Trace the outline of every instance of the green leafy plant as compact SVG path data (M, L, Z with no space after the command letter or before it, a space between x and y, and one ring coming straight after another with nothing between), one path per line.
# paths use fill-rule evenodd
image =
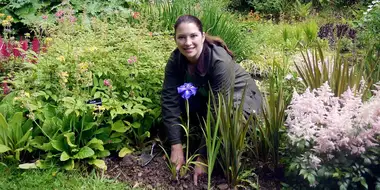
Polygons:
M258 159L262 161L277 170L280 159L279 155L280 153L281 138L282 134L281 133L284 129L285 110L290 100L290 96L285 96L285 90L283 85L284 75L284 70L280 65L273 64L273 70L271 75L269 79L269 86L268 91L264 94L263 109L261 117L257 117L263 121L258 120L256 124L255 123L250 131L251 146L250 148L253 152L253 155ZM262 123L260 126L260 121Z
M248 4L256 10L262 13L275 15L275 17L279 15L282 10L282 0L269 1L265 0L248 0Z
M220 153L221 157L220 162L226 178L231 185L235 187L242 184L241 178L238 178L243 170L241 163L242 155L243 152L246 147L245 138L253 119L253 114L251 114L247 120L244 116L243 111L244 96L242 99L240 104L234 109L233 90L232 88L228 96L222 95L218 95L218 100L219 98L221 103L220 106L221 106L220 110L213 110L216 111L220 111L220 113L216 113L216 115L220 115L220 123L219 128L221 144Z
M181 166L180 171L180 175L181 177L185 176L187 172L191 170L193 168L192 165L207 165L203 163L198 161L194 161L196 158L200 156L200 154L192 154L190 157L189 154L190 147L189 149L190 143L190 120L189 113L190 115L189 108L189 102L186 98L186 105L187 123L186 125L180 124L179 124L183 129L185 133L186 139L186 146L185 163Z
M294 5L294 9L296 13L299 17L300 19L304 19L309 16L309 15L311 11L312 5L312 1L308 2L310 3L303 4L298 0L296 0Z
M213 115L211 107L211 96L209 96L209 99L207 109L207 115L205 120L203 120L204 124L204 130L202 127L202 131L206 140L207 154L207 165L208 185L208 189L211 189L211 177L219 151L221 143L221 142L218 135L220 123L221 121L220 115L221 111L221 101L220 97L218 100L218 104L214 103L214 109L212 110L218 110L215 112L219 114L214 117ZM211 93L213 100L214 101L216 101L213 97L212 93Z
M25 63L26 67L15 73L13 90L17 96L17 101L30 112L36 114L41 113L45 105L50 104L67 116L73 114L79 117L88 112L87 100L98 99L102 100L101 112L105 122L110 125L116 127L110 139L115 143L105 144L106 150L124 151L119 155L124 155L132 150L130 146L143 147L145 142L150 136L149 130L156 124L160 116L160 91L162 87L163 71L166 58L162 54L169 55L173 44L172 40L162 37L149 36L149 32L145 29L138 29L127 27L118 20L114 20L114 24L110 24L94 18L90 23L90 27L85 27L83 22L70 23L72 27L65 28L65 24L56 26L51 35L51 44L48 51L37 56L38 64ZM152 52L151 49L159 49L159 52ZM119 142L121 138L123 142Z
M359 37L360 41L364 43L364 48L366 51L364 56L365 58L365 71L370 77L369 79L374 83L380 80L380 65L379 67L380 59L380 42L379 44L380 36L380 1L373 1L372 4L369 4L367 10L363 14L362 18L358 21L357 26L360 30Z
M44 161L53 161L51 162L59 161L65 170L71 170L75 168L75 162L85 161L89 164L94 165L102 169L106 169L106 166L103 160L99 159L110 155L110 151L104 148L104 145L111 142L104 140L104 135L108 136L111 132L111 127L100 127L101 121L94 120L91 112L87 114L77 116L77 115L73 113L66 115L48 113L48 111L52 111L53 107L50 106L50 109L45 110L43 123L38 121L34 121L40 130L40 136L37 132L31 143L31 145L46 152L47 153Z
M170 161L170 157L166 150L165 149L162 145L159 145L160 147L164 152L165 156L168 161L166 163L168 167L170 172L171 172L172 176L171 175L172 179L173 180L177 180L177 181L179 180L176 169L176 165Z
M30 152L32 148L28 145L31 137L33 126L32 120L24 118L23 112L17 112L7 121L2 113L0 113L0 152L1 156L9 155L19 161L21 157L20 156L22 152L27 150Z
M361 83L362 78L367 78L362 71L363 65L359 63L352 66L350 66L350 63L340 55L338 51L332 60L325 57L321 47L318 42L317 45L310 54L307 48L304 53L301 48L301 53L305 63L300 64L296 64L297 71L301 78L304 84L312 89L315 89L321 86L327 81L332 88L335 95L339 96L345 91L349 88L355 88L356 91L362 88L366 89L371 85L364 86Z

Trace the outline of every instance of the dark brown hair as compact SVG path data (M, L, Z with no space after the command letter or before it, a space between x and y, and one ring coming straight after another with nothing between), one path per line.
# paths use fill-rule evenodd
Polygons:
M198 27L199 31L203 34L203 26L201 21L196 17L192 15L181 15L177 20L174 25L174 30L176 35L176 33L177 29L180 24L185 23L193 23ZM213 44L223 47L231 57L234 57L233 52L229 49L224 41L219 37L208 35L206 32L205 37L205 39L206 43Z

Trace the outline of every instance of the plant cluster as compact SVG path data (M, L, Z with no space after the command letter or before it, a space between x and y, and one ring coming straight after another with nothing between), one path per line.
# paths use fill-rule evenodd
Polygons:
M110 155L110 151L119 151L120 156L130 153L133 146L141 148L150 136L150 128L156 125L160 115L159 96L162 84L164 64L167 60L161 54L169 54L173 47L171 39L150 36L148 30L136 29L120 25L110 25L94 18L89 25L84 26L82 22L63 22L57 25L50 37L50 45L47 51L38 55L33 54L39 60L34 64L25 60L23 68L15 71L11 81L12 87L12 99L9 103L9 107L21 106L24 114L18 113L17 117L26 117L33 121L33 129L26 141L32 152L31 157L39 151L41 161L35 164L39 167L44 167L45 163L58 162L66 169L74 169L78 163L84 162L105 169L104 163L100 158ZM151 49L161 49L152 53ZM7 123L12 123L12 119L7 119ZM14 154L7 149L7 153ZM31 164L27 167L36 167ZM70 29L66 25L70 23Z
M364 154L373 158L374 154L368 154L372 147L378 147L378 138L380 133L379 112L379 88L374 92L374 96L366 102L362 102L362 94L353 92L350 88L339 97L335 96L328 84L326 83L320 87L311 91L308 88L303 94L299 95L295 93L287 111L288 116L286 122L288 128L287 132L291 143L295 146L303 149L302 153L298 155L296 160L291 166L292 169L297 168L302 176L309 181L310 185L315 186L319 184L324 177L321 169L332 172L330 166L329 162L340 163L334 167L342 171L354 165L353 169L357 169L353 160ZM350 183L359 182L366 187L365 175L370 173L368 169L361 169L359 175L348 177L349 183L345 182L343 177L339 179L341 187L349 188ZM351 160L348 166L342 168L342 161ZM338 174L333 173L333 177L339 177Z

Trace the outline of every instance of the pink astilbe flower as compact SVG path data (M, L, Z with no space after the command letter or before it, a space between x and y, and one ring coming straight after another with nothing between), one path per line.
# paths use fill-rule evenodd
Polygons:
M137 57L136 56L132 56L127 60L129 64L132 64L137 62Z
M78 19L74 16L70 16L69 19L71 23L75 23L77 20Z
M65 12L64 10L58 10L55 14L56 18L57 16L58 18L63 16Z
M376 136L380 134L380 89L378 86L373 97L368 102L362 103L362 94L359 93L355 94L350 88L339 97L335 97L327 83L325 84L319 88L312 91L307 89L304 94L299 95L295 93L289 106L286 111L288 115L286 122L288 129L288 135L292 143L297 145L304 141L308 142L310 149L318 155L325 154L328 158L332 158L333 153L339 151L344 151L350 154L360 154L365 152L366 148L377 145Z
M103 82L105 86L110 86L111 84L109 80L107 79L106 78Z

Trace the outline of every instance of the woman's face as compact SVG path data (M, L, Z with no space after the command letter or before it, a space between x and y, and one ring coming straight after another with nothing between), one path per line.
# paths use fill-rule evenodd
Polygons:
M175 41L180 52L192 63L197 63L197 61L202 51L205 38L204 34L203 33L199 31L199 29L196 24L192 23L182 23L177 27L176 32Z

